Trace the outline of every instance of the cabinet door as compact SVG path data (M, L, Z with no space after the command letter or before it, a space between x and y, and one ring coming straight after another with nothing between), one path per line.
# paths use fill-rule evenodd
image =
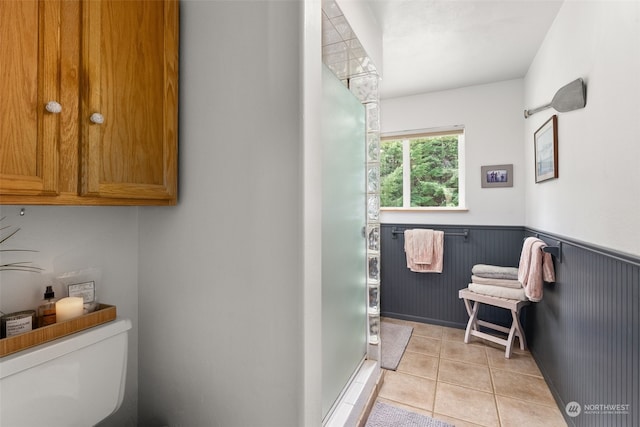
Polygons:
M178 51L178 6L175 0L154 1L103 0L82 2L82 71L80 121L81 134L80 149L80 195L126 199L158 199L174 203L176 198L177 176L177 83Z
M0 104L0 195L28 195L57 194L58 187L59 113L46 111L45 106L49 101L60 102L59 93L60 76L59 63L59 41L60 1L25 0L21 1L0 1L0 93L2 97ZM51 106L52 111L58 111Z

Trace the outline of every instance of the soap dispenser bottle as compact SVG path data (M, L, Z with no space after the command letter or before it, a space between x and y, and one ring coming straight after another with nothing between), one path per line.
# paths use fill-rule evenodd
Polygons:
M44 294L44 299L41 304L38 308L38 312L39 326L41 327L53 324L56 322L56 302L54 292L51 285L48 285Z

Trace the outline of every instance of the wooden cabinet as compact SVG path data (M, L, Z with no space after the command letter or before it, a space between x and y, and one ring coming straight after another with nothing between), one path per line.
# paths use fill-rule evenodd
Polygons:
M25 195L56 194L58 189L58 165L59 119L56 113L50 113L45 110L46 102L59 100L59 89L60 69L59 65L60 47L59 29L60 13L60 2L17 1L1 1L0 6L0 69L2 73L0 82L0 193ZM51 37L39 37L45 33ZM40 29L28 31L24 29Z
M150 1L114 0L86 1L34 0L14 2L0 2L0 69L7 70L8 79L0 79L0 90L9 97L0 107L0 204L52 204L169 205L177 202L178 4L176 0ZM48 112L45 106L50 101L57 101L62 109L58 112Z

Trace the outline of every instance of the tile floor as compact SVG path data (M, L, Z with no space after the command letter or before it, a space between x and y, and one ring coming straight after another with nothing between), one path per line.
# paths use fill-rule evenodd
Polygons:
M385 321L409 324L414 328L410 341L396 371L385 371L384 381L378 395L377 400L446 421L458 427L476 426L495 427L551 427L567 425L530 353L516 348L510 360L504 358L504 348L473 336L471 344L464 344L464 330L386 318Z

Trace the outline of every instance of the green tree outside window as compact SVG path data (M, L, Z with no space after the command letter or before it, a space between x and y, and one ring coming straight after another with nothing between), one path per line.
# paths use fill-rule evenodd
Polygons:
M410 207L459 207L458 154L458 134L452 135L424 136L410 138L408 146L410 162L407 169L403 162L403 150L405 146L402 139L384 140L381 145L381 207L403 207L403 177L406 172L410 175Z

